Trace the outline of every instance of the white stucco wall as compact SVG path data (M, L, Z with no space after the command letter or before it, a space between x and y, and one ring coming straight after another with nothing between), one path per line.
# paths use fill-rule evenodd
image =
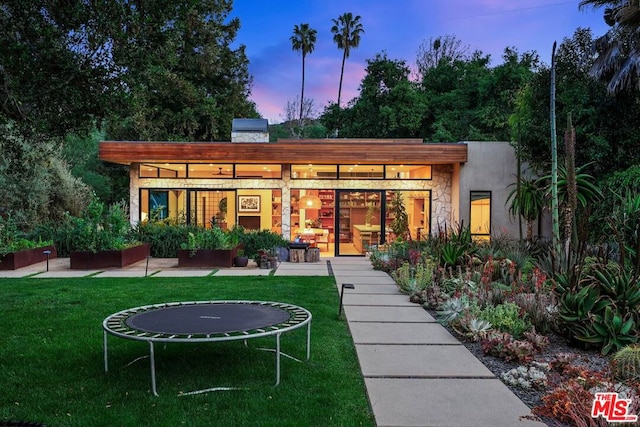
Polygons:
M506 203L508 195L511 190L508 186L516 181L517 171L517 162L514 149L509 142L485 142L471 141L466 143L468 147L468 161L460 167L459 184L459 200L458 207L460 221L464 221L465 226L469 224L470 209L470 191L491 191L491 229L492 235L508 233L514 237L518 237L518 225L517 220L510 217Z

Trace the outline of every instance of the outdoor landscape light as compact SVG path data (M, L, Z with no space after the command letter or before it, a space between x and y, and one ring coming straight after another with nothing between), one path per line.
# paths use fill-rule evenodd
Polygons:
M53 252L50 250L44 250L43 253L47 257L46 262L46 270L48 273L49 269L49 262L50 254Z
M341 286L340 302L339 307L338 318L340 318L342 312L343 302L343 298L345 289L355 289L354 284L344 283Z

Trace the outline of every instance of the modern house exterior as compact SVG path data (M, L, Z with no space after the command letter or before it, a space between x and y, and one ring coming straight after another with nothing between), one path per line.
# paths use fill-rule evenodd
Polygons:
M370 245L383 243L395 238L390 227L394 217L389 202L400 194L407 212L412 238L420 238L459 223L470 225L474 238L487 239L496 232L518 235L518 223L509 217L506 201L509 192L508 185L515 181L517 170L514 150L508 142L423 143L420 139L318 139L269 141L267 122L261 119L235 119L230 142L181 142L101 141L99 155L103 161L130 165L130 212L133 223L153 217L172 218L207 227L214 223L224 228L238 224L250 229L269 229L291 240L298 239L315 244L324 253L334 255L362 255Z

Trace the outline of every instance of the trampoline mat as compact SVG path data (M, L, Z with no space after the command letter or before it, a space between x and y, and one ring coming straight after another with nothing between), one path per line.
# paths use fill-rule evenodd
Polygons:
M129 317L126 321L127 326L133 329L150 333L187 335L194 334L219 334L239 332L265 328L288 321L292 315L287 311L277 307L253 304L212 304L185 305L159 308L143 312Z

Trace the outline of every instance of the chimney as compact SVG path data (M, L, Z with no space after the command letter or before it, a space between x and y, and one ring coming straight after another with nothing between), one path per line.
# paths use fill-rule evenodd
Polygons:
M267 119L249 119L245 118L241 119L237 118L232 121L231 141L234 142L252 142L250 143L260 142L269 143L268 123Z

